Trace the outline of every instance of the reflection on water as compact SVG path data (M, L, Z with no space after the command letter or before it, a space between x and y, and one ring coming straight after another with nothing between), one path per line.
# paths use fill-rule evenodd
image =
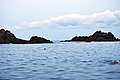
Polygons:
M115 80L119 80L120 78L120 64L110 64L114 61L116 61L120 60L120 43L118 42L98 42L86 43L82 42L78 43L70 43L65 42L67 43L46 44L29 44L21 45L13 44L1 44L0 47L0 80L110 80L108 79Z

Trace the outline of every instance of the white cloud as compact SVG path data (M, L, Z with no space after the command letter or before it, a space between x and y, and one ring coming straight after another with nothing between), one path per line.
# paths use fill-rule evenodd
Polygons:
M33 21L35 22L30 22L32 23L25 22L19 25L20 26L15 26L16 29L20 29L27 28L31 28L35 27L39 25L39 22L37 21Z
M91 15L86 15L74 14L64 15L56 17L43 21L42 23L43 25L43 23L47 25L45 26L54 27L60 27L64 28L68 27L66 28L73 27L82 27L86 26L90 27L90 25L97 27L113 27L119 25L120 25L120 10L113 11L113 12L108 10L100 13L95 13Z
M120 24L120 10L119 10L112 12L108 10L107 11L99 13L95 13L91 15L87 15L73 14L65 15L53 18L46 21L47 25L49 23L48 27L50 25L52 25L58 27L56 26L57 24L59 28L59 26L65 27L72 26L73 27L77 26L78 27L86 26L90 27L90 25L98 27L97 26L107 27L114 26L116 23L117 25Z
M16 26L17 29L32 28L69 28L73 27L71 28L78 27L86 27L90 28L99 27L114 27L120 25L120 10L112 11L106 10L106 11L99 13L95 13L91 15L87 15L73 14L63 15L56 17L54 17L50 19L45 20L41 22L42 21L35 21L30 23L26 23L26 22L18 26Z
M6 24L1 26L0 27L1 30L2 28L5 29L10 29L11 26L10 26Z

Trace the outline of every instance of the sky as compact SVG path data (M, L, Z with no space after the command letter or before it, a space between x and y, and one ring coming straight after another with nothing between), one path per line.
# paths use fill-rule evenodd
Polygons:
M116 37L120 38L120 4L119 6L120 0L0 0L0 28L3 28L9 30L14 33L17 37L25 39L30 39L31 36L35 36L44 37L51 40L61 40L70 39L75 36L92 35L95 31L100 30L107 32L109 31L113 33Z

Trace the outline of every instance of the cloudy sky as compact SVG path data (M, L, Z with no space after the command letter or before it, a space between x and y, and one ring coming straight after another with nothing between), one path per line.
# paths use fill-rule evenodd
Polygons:
M42 36L49 39L54 40L59 40L70 39L74 36L83 35L89 35L93 33L97 30L107 31L105 32L111 31L115 36L120 38L120 0L0 0L0 28L8 29L9 30L13 32L17 37L25 39L29 39L32 35Z

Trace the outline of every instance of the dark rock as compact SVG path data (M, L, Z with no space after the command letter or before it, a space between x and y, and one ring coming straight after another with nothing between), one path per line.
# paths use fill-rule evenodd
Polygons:
M77 36L73 38L72 37L72 41L85 41L89 38L86 36Z
M114 35L110 32L107 33L99 31L96 31L93 35L89 36L89 39L92 41L117 41L117 40Z
M63 41L59 41L62 42L71 42L71 40L61 40Z
M14 44L27 44L31 43L29 44L34 43L51 43L53 42L44 38L42 38L35 36L30 39L30 41L26 40L24 40L17 38L14 34L7 30L1 29L0 32L0 44L11 44L9 43Z
M0 44L10 44L8 43L19 44L26 43L28 41L16 38L14 34L7 30L1 29L0 32Z
M96 31L93 35L87 36L79 36L73 37L70 41L69 39L69 43L71 41L83 41L87 42L96 41L120 41L120 39L116 38L115 37L111 32L106 33L101 31Z
M53 43L53 42L44 38L35 36L31 36L33 37L29 40L29 43Z

